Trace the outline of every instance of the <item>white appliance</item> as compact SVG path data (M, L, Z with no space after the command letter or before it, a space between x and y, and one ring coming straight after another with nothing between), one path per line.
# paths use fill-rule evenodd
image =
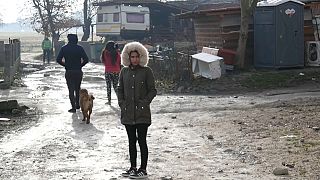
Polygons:
M193 73L204 77L210 79L215 79L220 78L223 73L224 68L223 67L223 58L218 56L202 52L197 54L192 55L192 69Z
M320 66L320 41L307 41L306 44L306 65L309 66Z

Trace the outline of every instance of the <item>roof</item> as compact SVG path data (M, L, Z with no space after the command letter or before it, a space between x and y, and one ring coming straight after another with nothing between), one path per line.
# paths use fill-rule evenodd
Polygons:
M176 5L173 3L162 2L158 0L108 0L106 1L93 3L94 6L103 6L118 5L122 4L129 5L134 5L138 6L139 5L148 7L151 6L161 6L166 7L172 9L182 11L180 10L187 11L191 10L186 7L178 6L178 4Z
M199 2L199 4L214 4L229 3L240 3L240 0L202 0L197 2Z
M192 10L199 4L198 0L189 0L187 1L166 1L166 5L167 4L183 8L183 9Z
M300 0L301 2L306 3L319 2L319 0Z
M226 2L224 3L205 4L199 4L197 8L193 10L196 10L194 11L210 10L218 10L225 9L236 8L240 8L240 4L239 3L231 2Z
M195 10L179 14L180 15L176 15L180 18L188 18L200 15L204 15L211 14L209 15L222 14L229 14L236 13L240 12L240 4L236 3L229 2L229 3L208 4L199 4L197 8Z
M181 13L178 15L176 15L180 18L189 18L200 15L204 15L211 14L209 15L220 14L228 13L230 14L234 13L240 10L240 0L193 0L197 2L194 4L194 8L190 11Z
M203 0L199 2L198 3L193 9L195 11L201 10L218 9L234 7L236 6L237 7L239 6L240 8L240 0Z
M266 6L277 6L284 3L289 2L293 2L303 5L305 4L300 1L296 0L264 0L257 3L258 8L259 7Z

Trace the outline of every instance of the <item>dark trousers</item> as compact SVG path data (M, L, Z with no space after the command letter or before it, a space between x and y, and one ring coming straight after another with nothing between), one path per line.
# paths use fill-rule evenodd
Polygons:
M78 106L79 106L79 95L81 83L83 75L83 72L80 70L67 70L65 74L65 76L69 92L69 97L72 108L73 109L77 108L75 107Z
M136 167L137 165L137 153L136 142L138 141L140 147L141 157L141 164L140 168L146 170L148 157L148 149L146 140L148 127L150 125L146 124L138 124L136 125L125 125L125 127L127 132L129 143L129 151L131 167Z
M107 88L107 96L109 103L111 100L111 85L112 85L114 90L117 96L117 87L119 76L119 74L117 73L107 72L109 73L105 73L105 77Z
M47 59L47 62L50 63L50 56L51 50L49 49L44 49L43 52L43 63L45 63L45 59Z

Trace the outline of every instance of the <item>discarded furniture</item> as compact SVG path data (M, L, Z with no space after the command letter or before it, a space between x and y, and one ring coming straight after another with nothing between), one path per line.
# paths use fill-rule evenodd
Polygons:
M216 55L213 55L218 53L218 49L212 48L210 49L206 47L204 47L202 52L192 55L192 69L193 73L204 77L210 79L216 79L221 77L221 76L224 72L224 65L223 58Z

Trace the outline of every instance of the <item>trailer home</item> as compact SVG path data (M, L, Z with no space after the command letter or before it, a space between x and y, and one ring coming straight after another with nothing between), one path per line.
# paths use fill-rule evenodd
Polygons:
M97 12L96 28L96 32L97 36L106 37L111 37L119 39L141 39L147 36L150 28L150 12L148 7L136 6L114 5L108 6L99 6Z

